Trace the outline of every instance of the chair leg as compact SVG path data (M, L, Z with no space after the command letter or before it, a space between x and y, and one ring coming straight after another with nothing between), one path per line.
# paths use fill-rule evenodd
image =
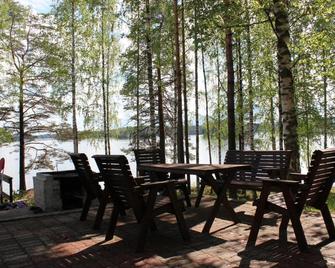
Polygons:
M13 200L13 186L12 181L11 179L9 186L9 192L10 190L9 195L10 201L12 204Z
M188 207L191 207L192 206L191 203L189 191L187 185L183 185L182 188L182 189L186 203Z
M200 187L196 200L195 205L195 207L199 207L203 194L205 187L206 186L203 180L201 180Z
M153 210L157 195L157 189L153 188L151 188L149 194L146 206L145 213L140 223L140 230L138 239L137 244L136 252L142 252L144 248L146 237L148 230L152 223L153 217Z
M120 209L120 215L122 216L126 216L126 211L124 209Z
M288 214L291 220L292 224L298 244L299 248L302 252L307 250L308 246L300 220L300 214L297 210L293 201L292 192L291 194L290 188L286 187L283 188L283 193L285 201L287 208Z
M286 242L287 242L287 228L289 221L289 216L286 214L285 213L282 217L282 219L279 229L279 237L281 241Z
M263 188L261 192L260 198L260 202L258 203L253 223L250 232L246 248L251 247L255 245L257 238L265 210L268 196L270 192L270 190L268 186L263 184Z
M178 205L181 203L178 203L176 192L174 188L170 185L168 185L168 189L170 201L171 201L176 218L180 232L184 241L190 241L190 237L188 229L184 218L183 215L181 207Z
M104 198L100 198L99 201L99 205L95 220L94 227L92 228L96 229L99 229L101 225L101 224L104 214L107 203L107 200Z
M111 240L113 238L117 222L118 216L120 212L120 208L116 205L114 205L111 216L109 225L105 238L106 241Z
M80 218L80 221L85 221L87 219L87 215L92 201L94 199L91 196L87 196L85 201L84 204Z
M331 214L330 213L329 209L326 203L321 209L320 209L326 226L329 236L330 239L335 239L335 229Z
M157 227L156 224L154 220L152 220L150 226L150 230L153 231L157 231Z

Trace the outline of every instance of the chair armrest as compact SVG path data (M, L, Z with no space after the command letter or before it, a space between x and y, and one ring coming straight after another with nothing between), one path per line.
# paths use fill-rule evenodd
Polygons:
M271 179L261 178L261 181L264 183L274 185L299 185L300 182L299 181L289 180L285 180Z
M170 179L177 180L185 180L185 174L181 174L171 173L170 175Z
M5 182L11 184L12 184L12 182L13 178L5 174L1 174L0 176L0 180L1 179Z
M139 186L142 188L147 188L145 189L156 187L162 187L170 185L174 185L174 184L178 183L178 181L172 180L166 180L164 181L159 181L144 183Z
M98 182L103 182L104 181L103 177L101 173L93 172L91 173L93 173L93 177L94 179L100 181Z
M182 184L187 184L188 183L187 179L170 179L170 181L174 181L175 183L179 185Z
M145 179L148 179L148 176L137 176L139 177L134 177L134 178L136 185L140 185L145 183Z
M268 173L270 179L277 179L275 178L283 179L287 174L286 175L286 170L284 170L280 168L263 168L262 170Z
M290 173L289 175L289 179L292 180L301 182L303 181L307 178L307 174L295 173Z

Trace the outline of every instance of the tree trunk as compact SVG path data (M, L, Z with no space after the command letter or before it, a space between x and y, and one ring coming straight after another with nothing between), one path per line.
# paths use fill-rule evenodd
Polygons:
M173 124L173 128L174 134L173 132L174 137L173 142L173 162L176 163L178 158L177 155L177 147L178 133L177 128L178 122L177 124L178 118L178 104L177 99L178 99L176 82L174 79L174 111ZM176 73L174 69L174 77L176 77ZM174 63L173 68L175 68L175 64Z
M19 189L20 191L24 191L26 190L25 171L25 136L24 115L24 83L22 71L20 71L20 75L19 94L19 180Z
M227 28L226 33L225 43L226 49L226 53L227 75L228 82L227 91L227 97L228 103L227 107L228 113L228 149L231 150L235 150L236 148L235 133L235 116L234 97L235 93L234 92L234 69L233 62L232 39L232 32L230 28Z
M101 79L102 89L103 109L103 119L104 139L104 144L105 152L106 156L108 154L107 137L107 119L106 102L105 75L105 50L104 41L105 43L104 36L104 7L102 7L101 10L101 65Z
M238 112L239 134L239 150L244 150L244 117L243 96L243 89L242 68L242 60L241 45L240 36L237 41L237 48L238 56L237 54L238 62L237 78L238 80L238 93L237 108Z
M111 154L111 150L110 139L111 141L110 132L110 54L111 46L113 43L113 37L110 37L108 34L108 44L107 51L106 70L106 110L107 114L106 117L107 143L107 154ZM112 25L110 29L106 32L108 33L113 32L114 28L114 25Z
M245 3L247 10L246 14L246 18L248 26L246 27L247 31L247 60L248 80L248 88L249 108L249 145L251 150L254 150L254 114L253 110L254 106L253 95L253 87L252 66L252 60L251 39L250 28L249 23L250 25L249 5L248 0L246 0Z
M271 129L271 136L272 150L276 150L276 143L275 132L275 128L274 111L274 104L273 97L271 97L270 100L270 113Z
M324 142L324 148L327 148L328 146L328 124L328 117L327 108L328 104L327 95L327 88L328 86L326 72L327 71L326 68L325 63L324 63L323 67L323 101L324 119L323 125L324 131L323 130ZM325 62L325 51L323 51L323 63L324 61Z
M294 84L292 72L292 67L291 56L288 44L290 42L289 27L289 23L287 2L283 0L274 0L275 29L277 38L278 67L280 78L280 96L282 104L283 133L285 149L292 150L292 168L296 171L300 171L300 161L299 163L300 156L297 131L297 125L298 125L296 113L295 99Z
M164 164L165 162L166 147L165 144L165 126L164 121L163 100L163 94L161 74L161 49L160 45L161 39L161 26L159 29L159 43L158 41L159 46L157 54L157 76L158 96L158 108L159 128L159 145L161 152L161 159Z
M274 103L274 96L271 96L270 101L270 115L271 133L271 140L272 150L276 150L276 137L275 120L275 113L274 108L275 110ZM269 69L268 73L269 77L269 84L272 85L272 72L270 68ZM272 92L272 87L271 90Z
M75 67L76 61L76 55L75 48L76 50L75 41L75 0L71 0L71 40L72 44L71 49L71 76L72 108L72 130L73 142L74 150L73 148L74 153L78 153L78 149L79 145L78 137L77 120L76 115L77 111L76 106L76 71Z
M139 149L140 133L140 91L139 93L140 89L140 31L138 27L137 34L137 49L136 68L136 149ZM140 0L137 4L137 16L138 22L140 19Z
M229 22L229 17L225 16L226 29L225 36L226 61L227 71L227 83L228 81L227 90L227 108L228 142L228 150L236 150L235 129L235 109L234 100L235 96L234 87L234 69L233 58L232 35L232 29L228 26ZM235 199L237 198L236 190L232 189L230 191L230 196ZM225 0L225 4L228 9L230 4L230 0Z
M189 163L189 138L188 119L188 109L187 88L187 76L186 61L186 57L185 36L185 15L184 4L184 0L182 0L182 52L182 58L183 78L183 90L184 110L184 126L185 146L185 157L186 163Z
M198 24L197 19L198 13L197 4L197 0L195 0L194 5L194 62L195 82L195 121L196 141L196 154L195 158L197 165L199 162L199 100L198 79ZM199 191L199 187L200 181L198 176L196 179L196 187Z
M209 161L210 164L212 164L211 144L210 130L209 125L209 117L208 98L207 79L205 67L204 50L203 44L201 44L201 48L202 64L203 76L204 80L205 98L205 107L206 115L205 113L206 123L206 129L208 145Z
M278 112L279 116L278 120L279 128L279 150L283 150L284 146L283 145L284 142L283 137L283 130L282 113L282 101L280 95L280 76L278 71Z
M161 75L161 70L160 63L157 67L157 71L158 95L158 106L159 126L159 145L161 152L161 158L163 163L165 163L166 146L165 145L165 128L164 121L163 102L162 82Z
M218 121L217 126L217 130L218 148L218 154L219 164L223 163L222 162L222 158L221 132L221 102L222 104L221 95L221 89L220 70L219 51L219 45L217 45L217 115L218 113L217 118Z
M151 18L150 5L149 0L146 0L146 43L147 65L147 69L148 85L149 89L150 121L150 132L151 146L155 148L156 146L156 140L155 119L155 100L153 84L153 70L152 55L151 34Z
M179 29L178 6L178 0L174 0L174 4L173 7L175 23L174 25L175 29L174 37L175 45L175 63L176 79L177 101L177 152L178 162L180 163L184 163L184 149L183 126L183 122L182 99L182 88L181 77L180 58L180 54L179 33Z
M185 13L184 0L182 0L181 5L182 3L182 53L183 83L183 89L184 111L184 130L185 152L185 157L186 163L190 163L189 144L189 136L188 115L188 108L187 87L187 78L186 59L186 55L185 34ZM188 189L190 193L191 190L191 186L190 175L187 175Z

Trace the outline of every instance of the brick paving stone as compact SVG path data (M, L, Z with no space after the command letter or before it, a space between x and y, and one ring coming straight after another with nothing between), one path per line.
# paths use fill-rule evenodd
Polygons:
M335 242L324 243L323 247L316 245L327 238L327 232L319 213L303 213L302 222L308 242L311 246L309 253L300 253L298 249L292 228L288 228L288 244L278 242L278 227L280 223L280 217L275 214L267 214L259 234L256 247L245 250L245 246L250 230L250 226L255 209L250 203L241 204L233 203L235 209L241 219L241 223L233 224L225 215L224 211L220 211L219 216L215 221L209 235L201 233L203 227L213 201L211 197L205 197L199 208L188 208L184 213L186 222L190 229L191 243L186 243L182 240L173 215L163 215L157 222L158 231L154 232L149 232L144 253L134 253L139 226L136 222L134 216L130 213L120 219L113 240L105 241L105 233L108 226L111 207L108 208L100 230L93 230L92 228L97 208L90 210L87 221L83 222L79 221L80 212L20 220L0 224L0 268L21 267L63 268L68 267L92 268L125 267L150 267L167 268L171 267L194 268L209 267L213 268L224 267L335 267Z

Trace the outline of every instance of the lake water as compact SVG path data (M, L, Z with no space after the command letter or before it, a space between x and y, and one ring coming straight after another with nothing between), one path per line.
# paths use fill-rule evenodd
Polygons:
M4 156L6 160L5 173L13 178L13 187L15 191L19 188L19 180L18 173L19 175L18 144L16 143L12 143L8 145L0 147L0 158ZM91 156L97 154L104 154L104 145L102 141L81 140L79 144L79 152L86 153L89 159L91 166L94 171L98 171L95 163ZM127 157L134 176L136 171L136 165L133 152L125 153L125 150L129 149L129 139L111 139L111 154L125 154ZM51 140L42 140L41 142L68 152L72 152L73 145L71 141L57 141L49 139ZM209 158L207 140L201 135L199 141L200 159L200 163L209 163ZM60 161L54 160L54 170L70 170L74 169L72 162L69 158L68 160ZM40 169L38 170L32 170L27 172L26 177L26 181L27 189L33 188L33 178L37 172L48 171L52 170ZM195 157L195 135L190 135L190 153ZM212 163L218 163L218 154L217 147L212 145ZM302 164L301 168L303 173L307 172L306 157L302 154ZM312 150L323 147L318 142L312 146L311 145ZM222 149L222 161L224 158L226 149ZM195 177L191 177L193 186L195 183ZM7 185L5 182L4 187L5 191L8 191ZM335 146L333 139L329 146ZM167 155L167 163L172 161ZM195 160L191 160L191 163L195 163ZM226 143L222 144L226 146Z
M17 143L13 143L0 148L0 157L5 157L6 160L5 173L13 178L13 187L15 191L19 188L19 180L18 173L19 175L18 145ZM95 163L91 156L95 154L104 154L104 146L102 141L96 141L92 142L89 140L82 140L79 144L79 152L86 153L88 157L93 170L98 171ZM129 140L125 139L111 139L111 154L125 154L123 150L129 149ZM72 141L63 141L59 142L54 140L43 140L42 142L71 153L73 146ZM200 136L200 163L209 163L207 140ZM61 162L56 160L54 162L55 170L69 170L74 169L73 165L70 159ZM27 172L26 177L26 184L28 189L33 187L33 178L37 172L50 171L45 169L40 169L38 170L32 170ZM133 153L126 154L126 155L130 164L131 169L134 175L136 174L136 166ZM195 156L195 135L190 136L190 143L194 146L191 146L190 151ZM216 149L212 149L212 155L213 163L218 163L218 153ZM222 152L222 158L225 154L224 150ZM171 162L171 159L167 158L167 162ZM4 188L7 192L6 186L8 185L4 184ZM194 177L191 182L195 182ZM190 162L196 162L194 160Z

